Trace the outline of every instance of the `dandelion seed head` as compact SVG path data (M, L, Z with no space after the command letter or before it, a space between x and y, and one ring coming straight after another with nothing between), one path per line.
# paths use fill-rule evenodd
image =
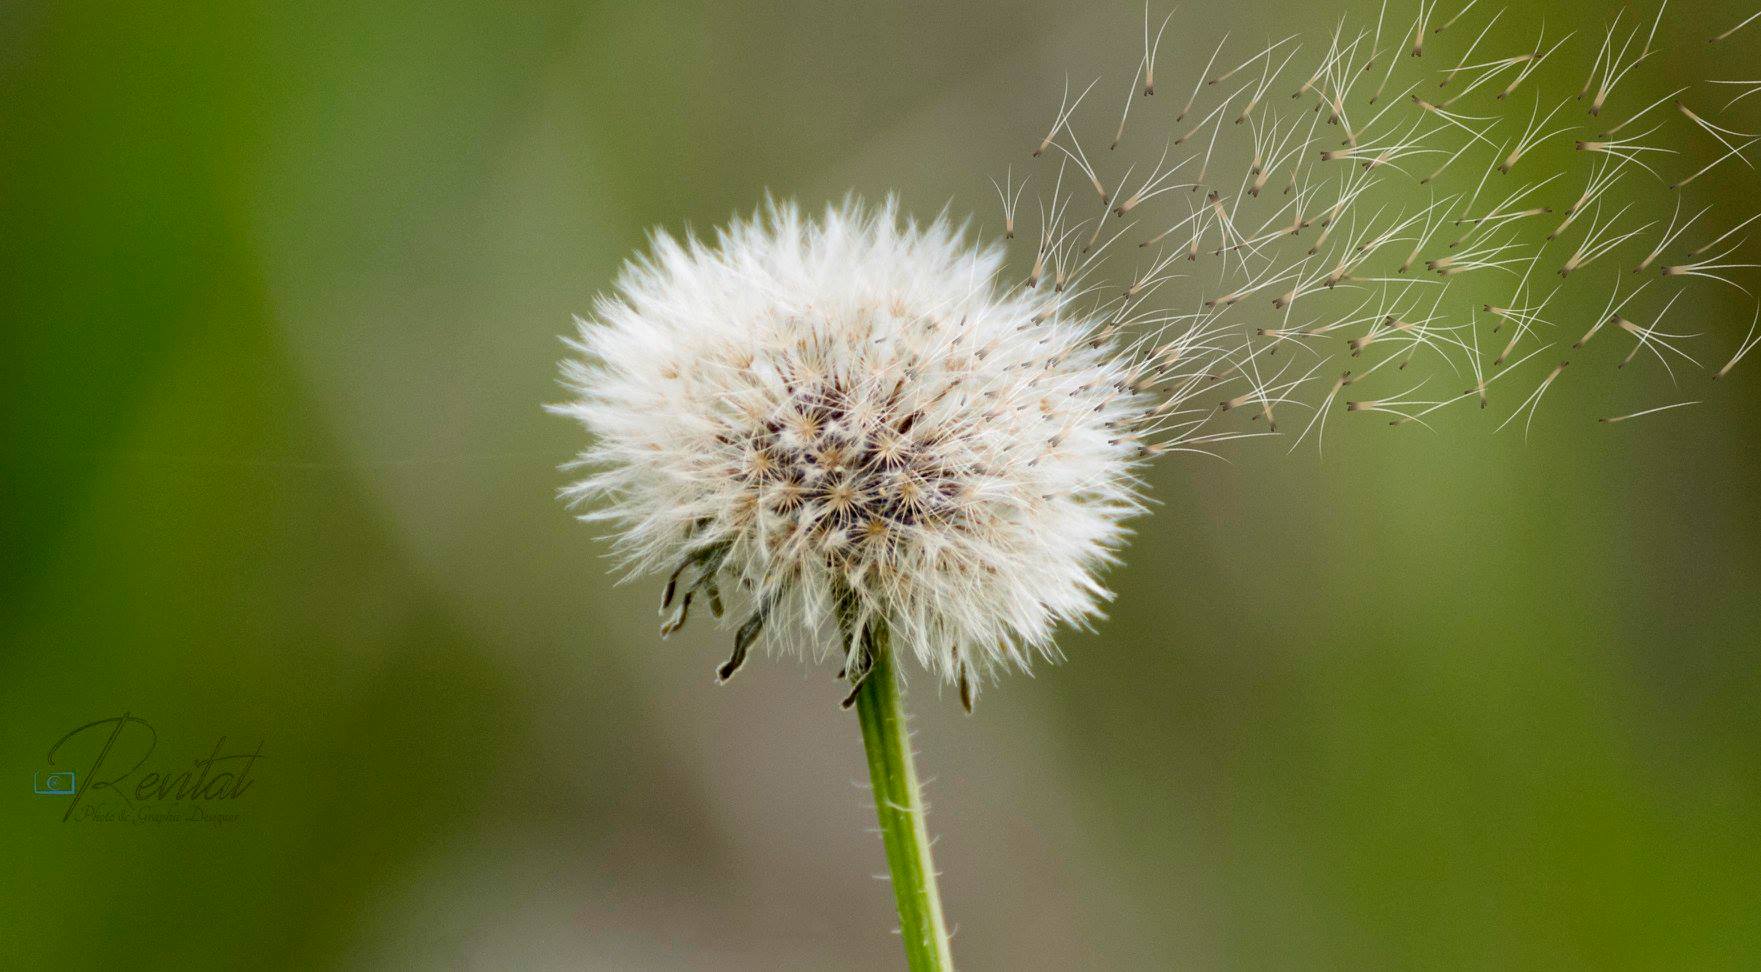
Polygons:
M575 464L584 477L564 492L590 519L610 523L618 552L633 572L679 568L674 584L726 588L744 595L747 625L762 624L769 644L818 652L835 643L851 658L854 645L829 633L883 619L926 668L953 683L1048 655L1058 626L1094 617L1107 594L1096 576L1125 538L1125 520L1139 509L1134 468L1143 450L1130 435L1147 408L1129 366L1094 334L1104 321L1070 312L1056 294L1001 283L1002 255L943 218L922 225L905 220L891 200L875 208L849 201L813 217L778 202L704 240L658 235L579 329L562 372L572 399L554 409L582 422L593 440Z

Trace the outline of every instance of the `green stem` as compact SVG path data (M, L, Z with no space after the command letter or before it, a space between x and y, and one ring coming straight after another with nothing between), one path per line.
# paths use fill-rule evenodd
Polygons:
M884 622L871 622L868 641L868 668L855 694L877 814L891 876L908 964L912 972L952 970L953 965L924 816L920 789L913 762L889 634Z

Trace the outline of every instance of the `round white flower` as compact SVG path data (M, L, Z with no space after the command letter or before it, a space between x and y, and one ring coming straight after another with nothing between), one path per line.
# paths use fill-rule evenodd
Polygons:
M721 672L726 677L756 637L819 654L835 643L851 662L862 624L880 619L929 671L956 683L1051 652L1055 628L1094 616L1107 593L1094 575L1124 537L1123 521L1139 509L1134 466L1141 451L1131 433L1144 415L1129 368L1097 334L1097 321L1071 315L1061 296L1000 282L1001 251L975 245L944 217L921 226L902 219L891 201L875 209L850 201L813 219L782 203L718 232L715 243L657 235L650 255L633 260L570 345L581 355L562 366L573 399L555 409L580 420L593 439L574 466L589 472L564 495L591 506L584 519L609 521L631 569L671 571L665 603L677 605L670 632L698 594L719 614L724 590L741 595L736 656Z

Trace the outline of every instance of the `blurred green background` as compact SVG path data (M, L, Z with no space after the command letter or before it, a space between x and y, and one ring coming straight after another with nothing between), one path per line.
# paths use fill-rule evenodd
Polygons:
M655 637L655 583L616 586L603 543L554 501L581 434L547 414L563 334L652 227L711 227L775 190L810 203L897 190L913 212L991 210L989 176L1027 164L1066 74L1130 73L1141 9L1120 4L91 4L15 2L0 7L0 271L6 290L0 653L0 967L893 968L899 956L856 729L830 672L776 658L712 686L728 637L703 624L663 644ZM1696 409L1613 427L1594 424L1622 385L1602 374L1549 402L1528 440L1464 409L1436 434L1335 417L1326 455L1249 442L1225 463L1177 457L1154 470L1157 512L1139 522L1109 622L1063 640L1069 661L989 689L972 718L923 676L909 684L957 953L967 968L1752 967L1761 962L1760 368L1740 367ZM227 824L61 822L66 801L26 787L66 731L126 711L153 723L159 768L263 742L255 783ZM1340 8L1253 0L1177 13L1159 67L1180 93L1224 30L1255 40L1330 25ZM1746 77L1761 37L1738 34L1712 73L1685 42L1647 68L1688 78ZM1526 44L1540 18L1596 34L1605 11L1583 2L1520 11L1507 34ZM1665 25L1691 38L1751 12L1725 0L1680 4ZM1727 294L1700 307L1721 362L1748 321L1748 305ZM1756 182L1731 175L1723 202L1753 212Z

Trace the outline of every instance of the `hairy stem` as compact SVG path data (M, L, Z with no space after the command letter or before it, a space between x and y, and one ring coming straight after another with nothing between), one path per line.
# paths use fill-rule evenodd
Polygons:
M908 964L911 970L951 970L953 965L925 823L919 783L915 772L889 633L883 622L872 622L866 634L866 672L855 675L861 680L854 696L863 737L878 820L888 862Z

